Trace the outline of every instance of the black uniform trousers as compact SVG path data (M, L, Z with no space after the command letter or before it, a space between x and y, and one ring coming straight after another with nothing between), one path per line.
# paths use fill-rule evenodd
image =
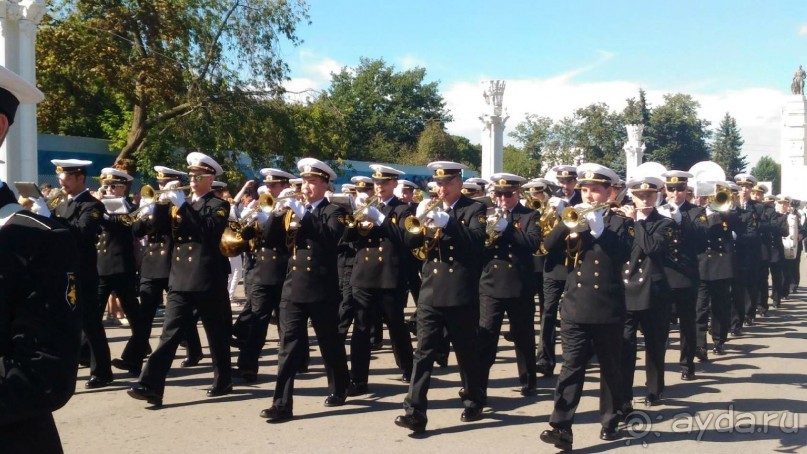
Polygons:
M307 357L308 345L307 325L310 320L315 332L325 368L330 394L345 396L349 380L349 375L344 344L338 332L338 313L333 301L318 303L296 303L282 300L279 313L280 349L278 356L278 368L276 385L272 404L279 409L292 411L293 407L293 396L295 376L304 365Z
M111 368L111 355L104 327L102 323L103 314L106 308L106 301L100 302L98 296L98 287L99 281L97 276L82 276L80 280L78 290L80 292L79 305L82 311L82 343L88 343L90 351L90 374L105 380L112 380L113 376Z
M110 295L113 291L119 299L122 308L130 325L132 336L141 329L140 308L136 294L137 288L136 275L133 273L120 273L103 276L99 276L99 282L97 292L98 303L102 308L106 307Z
M31 418L0 425L0 452L7 454L31 454L35 453L62 454L63 450L58 432L52 414L48 413Z
M538 297L537 308L538 314L542 315L544 311L545 301L543 282L544 281L543 272L534 272L535 293Z
M645 342L646 383L648 395L661 396L665 388L665 383L664 379L666 346L669 333L669 308L666 303L661 307L647 310L635 311L628 311L624 328L622 348L623 353L622 360L623 391L622 400L626 404L633 400L633 388L637 357L637 331L641 329Z
M771 281L771 299L774 305L778 305L784 296L783 280L784 274L784 264L785 260L783 259L778 261L771 263L770 267Z
M679 364L684 372L694 372L694 357L697 344L696 307L697 289L696 285L691 287L670 289L671 301L675 306L677 316L679 321L680 343L680 349Z
M186 292L168 291L164 325L159 345L149 358L139 380L140 384L151 388L162 395L165 387L165 381L180 342L189 332L196 330L191 330L191 321L195 321L194 309L197 310L206 332L214 370L213 386L222 389L230 384L232 374L229 342L232 317L226 285L226 280L222 280L218 289L201 292Z
M481 387L477 337L476 329L479 323L478 305L469 305L445 307L437 307L420 304L417 309L418 346L414 354L414 361L410 388L404 402L404 408L407 415L411 415L423 422L427 421L426 413L428 405L427 395L435 360L445 352L445 329L455 352L465 393L463 404L465 408L479 408L484 400Z
M341 271L339 282L339 286L341 297L338 310L338 330L343 342L346 338L355 317L355 302L352 287L350 283L353 267L352 266L344 266Z
M142 362L149 350L149 341L155 316L157 309L163 300L163 294L168 288L168 278L160 278L154 279L141 277L139 288L140 306L137 328L132 324L132 335L124 348L121 357L124 361L134 364Z
M534 316L536 307L532 296L517 298L496 298L485 295L480 295L479 346L479 353L482 369L481 380L483 390L487 390L490 369L495 361L504 314L506 311L510 324L510 333L514 340L519 381L522 386L534 386L536 382L536 350Z
M561 327L561 336L564 361L558 380L554 400L554 408L550 418L550 425L555 428L571 430L576 410L583 392L586 366L592 354L596 354L601 368L599 402L600 422L604 428L615 429L618 422L618 412L622 405L622 388L623 384L621 364L624 323L606 324L582 324L563 321Z
M758 312L767 313L768 307L768 300L770 295L769 276L771 274L772 264L767 261L761 261L759 272L757 279L757 285L758 289L757 296L757 301L755 307Z
M249 288L252 284L244 283L245 299L245 303L233 324L232 335L239 343L245 342L251 327L253 314L251 300L251 293Z
M364 384L368 382L370 358L371 354L370 346L371 342L371 325L378 316L383 316L390 330L390 337L397 366L408 376L411 374L413 362L413 351L410 333L405 325L402 302L406 296L407 289L403 287L399 289L370 289L353 287L352 291L355 307L355 323L350 345L351 378L355 383Z
M759 277L759 266L750 266L747 268L738 268L736 275L732 283L731 295L732 297L731 320L731 329L740 329L749 320L753 320L755 317L759 288L757 275Z
M782 292L782 298L786 298L790 296L791 291L795 291L798 285L798 278L799 268L797 259L783 259L782 276L782 282L781 286Z
M246 332L240 352L238 356L237 363L239 370L257 373L260 354L266 339L268 328L272 313L279 308L283 284L269 285L251 284L245 289L252 313L243 326Z
M541 326L539 350L537 360L538 364L551 370L555 368L556 362L555 344L556 340L556 330L560 300L565 287L566 280L558 280L545 277L543 281L544 304L541 319Z
M715 344L726 342L729 328L731 311L730 290L732 278L710 281L700 281L698 291L696 308L697 346L705 348L707 344L706 337L710 315L711 315L711 333L712 339Z

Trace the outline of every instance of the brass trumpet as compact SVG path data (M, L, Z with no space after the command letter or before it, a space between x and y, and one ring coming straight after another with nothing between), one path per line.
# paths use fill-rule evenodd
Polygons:
M584 216L589 213L609 208L611 204L607 203L603 203L588 208L582 209L571 207L565 208L561 215L562 221L570 230L586 230L588 223Z
M246 251L249 247L249 240L243 239L242 234L243 230L250 225L249 218L258 211L268 214L272 212L276 199L266 192L259 197L256 206L245 211L237 221L230 221L224 231L220 241L219 248L223 255L227 257L235 257ZM255 229L259 228L256 221Z
M179 186L174 188L166 189L155 190L148 185L145 185L141 190L141 196L146 188L149 188L151 193L151 197L152 199L155 195L159 195L165 193L176 191L186 191L192 189L190 185L184 186Z
M404 224L405 229L412 235L418 235L424 233L424 224L426 217L430 212L438 210L440 205L443 201L442 197L437 197L426 204L423 213L419 216L411 216L405 219Z
M45 200L48 209L52 211L56 209L57 206L67 199L67 193L61 188L53 188Z
M527 195L525 201L525 206L531 209L539 211L543 213L547 204L543 201L535 197L530 197L532 196Z
M367 235L372 227L367 227L362 224L366 217L364 211L365 209L378 203L378 196L374 194L375 195L369 197L365 203L357 207L352 214L345 215L345 222L349 228L358 228L361 235Z
M710 209L716 212L725 213L731 209L733 202L733 196L731 190L726 188L721 187L716 190L715 194L708 196L707 203Z

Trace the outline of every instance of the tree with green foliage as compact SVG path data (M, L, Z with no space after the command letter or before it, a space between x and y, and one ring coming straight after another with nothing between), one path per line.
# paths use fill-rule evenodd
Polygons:
M688 94L665 94L663 104L652 109L649 124L645 130L646 160L659 162L669 169L687 170L698 161L708 160L710 155L707 143L710 134L708 130L709 122L698 118L697 113L700 104Z
M510 145L503 146L503 172L511 173L528 178L534 178L542 175L539 162L531 158L523 149Z
M781 190L780 188L781 176L781 165L768 156L763 156L751 170L751 174L760 181L770 181L772 186L771 190L773 194L779 194Z
M606 103L596 103L576 110L574 114L575 132L574 146L585 157L586 161L599 163L623 174L625 169L625 157L623 148L626 138L625 124L621 115L610 110Z
M282 92L280 84L287 76L288 68L282 57L281 43L299 44L297 26L308 21L308 7L303 0L224 0L178 0L169 2L153 0L55 0L38 34L37 47L37 68L43 88L51 96L39 106L39 121L45 131L96 136L100 128L110 138L120 160L135 158L148 162L148 157L140 155L154 149L174 148L185 143L169 143L172 137L195 137L193 132L226 135L229 131L204 122L195 122L187 130L177 131L185 119L204 120L223 115L219 120L224 125L235 119L234 115Z
M438 82L425 83L426 69L416 68L404 71L397 71L381 59L362 58L359 65L354 68L344 67L338 74L333 74L330 87L321 96L343 115L348 133L348 158L360 160L393 161L399 159L402 147L408 146L414 148L418 143L418 139L431 121L445 123L452 120L438 89Z
M478 171L481 166L481 154L482 148L480 144L472 144L469 139L462 136L455 135L451 135L451 137L455 142L457 150L456 156L458 161L467 165L470 169Z
M720 165L725 171L727 176L732 177L744 171L748 165L746 157L742 153L742 148L744 143L735 119L726 113L714 135L714 140L711 145L711 160Z
M625 124L641 124L645 126L649 125L651 112L649 105L646 99L646 92L640 88L638 100L635 98L629 98L626 100L627 104L622 114L623 120Z

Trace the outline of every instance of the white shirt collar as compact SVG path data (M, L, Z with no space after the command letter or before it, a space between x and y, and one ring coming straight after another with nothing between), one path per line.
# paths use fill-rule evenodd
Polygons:
M77 194L73 196L68 195L67 198L68 201L73 200L74 200L80 196L84 193L89 191L88 187L87 189L86 187L84 190Z
M382 201L383 205L389 205L390 201L396 196L392 195L394 196L390 196L387 200Z
M0 227L3 227L10 219L14 214L23 210L23 208L21 205L14 203L10 203L0 208Z
M191 201L193 203L194 203L200 199L204 198L205 196L211 192L213 191L211 190L200 196L193 195Z
M319 205L324 199L324 197L317 200L318 201L308 203L311 207L312 210L317 208Z

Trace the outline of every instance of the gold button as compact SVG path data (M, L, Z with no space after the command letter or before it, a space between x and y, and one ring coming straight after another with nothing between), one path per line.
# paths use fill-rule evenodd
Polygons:
M508 268L512 268L512 264L508 264Z
M493 268L494 266L494 269L496 269L498 268L498 265L494 264Z
M629 274L630 271L629 270L625 270L625 274Z
M638 270L639 273L642 273L643 271L640 267Z
M452 273L453 273L453 268L449 268L449 272Z
M272 257L273 260L276 260L277 258L276 254L275 256L274 254Z
M366 256L364 257L365 261L369 261L369 258Z
M165 255L166 253L166 251L160 251L160 252L161 255Z
M449 250L453 250L454 248L453 244L452 246L451 244L449 247Z
M433 260L436 264L438 261L438 259L436 258Z
M594 263L595 264L599 264L599 260L596 260L595 258Z
M594 286L595 289L598 289L599 287L596 283Z
M306 269L309 273L311 270L311 268L310 267L306 267Z
M184 238L180 237L178 239L179 241L183 241L181 240Z
M176 261L179 261L181 259L178 257L176 257Z
M453 257L449 257L449 261L453 261L454 260Z
M577 287L579 288L583 286L582 285L581 283L577 283Z
M150 250L149 255L153 255L153 252L151 251Z
M494 255L494 259L498 259L498 255Z
M640 283L643 282L643 278L640 277L639 280Z
M294 270L292 271L294 271L298 270L297 269L296 265L295 267L294 265L292 269Z
M292 258L294 260L296 260L296 255L293 255Z
M379 262L382 262L383 260L383 258L379 256L378 259Z
M194 248L192 246L188 246L188 250L190 251Z
M177 245L176 250L179 251L180 249L179 245L178 247Z
M510 253L509 255L508 253L508 257L511 258L514 256Z
M719 256L721 257L724 255L721 253L719 253Z
M582 272L578 271L577 274L579 276L583 275L582 274Z
M597 277L599 276L599 272L594 272L594 276Z
M435 268L433 271L433 274L437 274L438 272L437 268L436 270Z
M383 247L379 246L378 248L379 252L382 252L383 251Z
M627 284L628 283L628 279L624 279L624 283Z
M192 257L188 257L188 261L191 262L192 261Z
M309 256L305 258L308 260L306 261L310 261L313 259Z

